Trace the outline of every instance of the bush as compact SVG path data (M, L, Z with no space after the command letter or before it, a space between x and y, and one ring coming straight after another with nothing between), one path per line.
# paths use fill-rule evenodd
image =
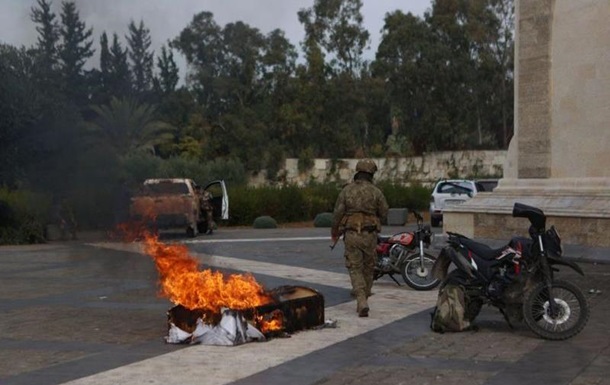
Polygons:
M207 170L207 181L201 181L195 180L199 183L202 183L214 180L223 179L227 184L238 185L245 185L248 180L246 169L239 159L223 158L222 159L218 159L205 163Z
M0 188L0 206L2 217L2 223L0 223L0 244L22 244L43 243L45 240L45 226L49 219L50 205L50 200L47 196L26 191L10 190L7 188Z
M324 212L332 212L337 198L340 191L340 188L334 183L328 183L326 184L312 184L303 188L304 200L305 205L304 216L307 220L313 218L317 213Z
M145 179L158 177L161 173L159 171L163 162L162 159L151 154L142 152L134 152L121 159L121 169L123 176L131 183L129 184L137 185L141 184Z
M186 178L193 179L196 183L201 184L209 180L209 170L205 165L197 160L183 157L174 157L163 161L160 165L158 178Z
M404 186L387 182L383 182L378 185L384 194L390 207L401 208L399 207L421 210L428 208L432 189L419 184L415 184L411 186Z
M328 228L332 227L332 224L333 214L329 212L324 212L326 213L320 213L315 217L314 222L314 227L324 227Z
M275 219L269 216L260 216L255 219L253 223L253 227L257 229L262 229L277 228L277 223Z
M296 186L280 187L259 187L237 186L228 189L230 204L230 219L229 224L238 225L243 225L251 223L257 216L269 216L275 218L281 223L304 220L304 208L305 204L302 190Z
M329 213L333 211L335 202L340 191L339 185L333 183L326 184L315 184L301 188L296 186L276 187L265 186L261 187L237 186L228 186L230 203L230 214L229 225L250 225L258 216L266 216L273 217L279 223L294 222L315 220L319 213ZM390 207L404 207L422 210L428 207L431 190L418 185L409 187L392 184L382 184L380 187L385 195Z

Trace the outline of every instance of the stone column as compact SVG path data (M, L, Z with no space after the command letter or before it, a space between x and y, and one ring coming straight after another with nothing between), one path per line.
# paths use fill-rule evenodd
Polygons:
M444 214L444 230L460 232L474 237L505 238L527 229L528 223L510 216L513 203L520 202L540 207L549 217L549 224L557 225L567 243L610 247L610 239L607 235L610 230L610 21L610 2L606 0L516 0L515 97L515 132L504 169L504 176L495 192L478 194L473 200Z

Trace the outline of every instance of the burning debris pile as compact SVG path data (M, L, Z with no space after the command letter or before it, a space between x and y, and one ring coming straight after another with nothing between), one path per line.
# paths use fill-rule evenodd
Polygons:
M174 318L176 313L182 313L188 309L181 308L179 312L173 308L168 313L169 332L165 342L172 343L183 343L230 346L237 345L252 341L263 341L267 339L260 331L248 323L241 312L228 309L223 310L220 322L215 326L208 324L204 324L202 316L195 320L196 325L192 332L187 332L193 327L183 327L191 325L178 326L174 323L181 321ZM197 311L186 316L191 320L193 315L198 315Z
M209 269L199 270L197 260L188 254L188 249L183 245L161 243L156 236L144 236L144 251L154 259L159 274L160 294L176 305L168 311L168 335L165 340L169 343L200 343L214 345L237 345L251 341L262 341L268 338L324 325L324 297L313 289L297 286L284 286L271 290L266 290L249 274L235 274L227 276L220 272Z

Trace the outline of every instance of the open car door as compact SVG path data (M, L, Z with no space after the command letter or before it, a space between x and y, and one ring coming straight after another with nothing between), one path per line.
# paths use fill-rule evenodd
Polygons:
M204 190L210 192L212 196L213 215L215 219L229 220L229 199L224 180L216 180L212 181L205 185Z

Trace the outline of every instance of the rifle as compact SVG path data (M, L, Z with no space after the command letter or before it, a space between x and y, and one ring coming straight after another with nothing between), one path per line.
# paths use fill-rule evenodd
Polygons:
M330 247L331 251L334 250L334 249L336 245L344 234L344 232L341 232L339 235Z

